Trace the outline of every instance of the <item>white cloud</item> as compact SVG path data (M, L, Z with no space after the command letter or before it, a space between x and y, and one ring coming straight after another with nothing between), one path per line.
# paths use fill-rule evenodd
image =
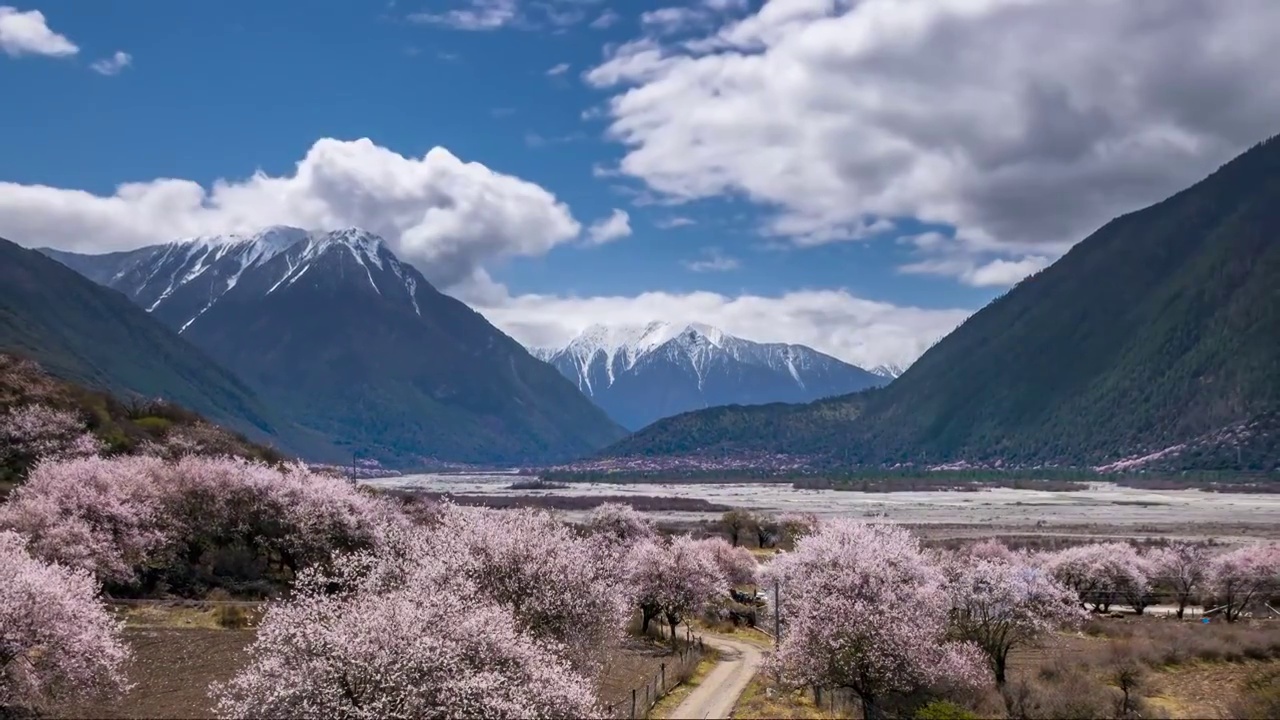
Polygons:
M607 9L588 25L593 29L606 29L614 25L622 19L619 14L610 9Z
M680 294L654 292L632 297L596 297L586 298L526 295L478 304L477 309L491 321L520 342L530 346L559 347L593 323L634 324L657 320L705 322L747 339L764 342L786 342L803 344L866 368L888 363L907 365L966 318L971 311L956 309L934 310L899 306L857 298L842 290L797 291L774 297L744 295L733 298L710 292Z
M39 10L22 11L10 6L0 6L0 50L12 57L19 57L25 55L39 55L57 57L71 56L79 52L79 48L65 36L55 32L49 28L45 16Z
M501 257L544 254L554 246L576 239L581 229L568 208L540 186L474 163L465 163L442 147L433 148L420 158L406 157L365 139L346 141L325 138L316 142L290 175L275 177L259 172L243 180L217 180L209 189L189 180L167 179L121 184L112 195L101 196L80 190L0 182L0 235L28 246L46 246L82 252L102 252L132 248L195 235L251 230L273 224L289 224L307 228L364 227L384 237L401 257L416 264L433 283L443 288L474 279L485 262Z
M1111 218L1158 200L1209 173L1225 160L1280 129L1280 85L1274 78L1274 49L1280 46L1280 3L1273 0L1185 0L1175 3L1135 0L868 0L834 3L811 0L769 0L751 16L722 22L718 30L703 38L668 43L659 32L613 48L606 61L585 74L590 84L611 89L609 134L628 148L619 169L660 193L687 199L739 194L778 211L763 232L794 237L801 245L866 237L879 220L913 218L957 228L944 260L966 252L974 264L966 281L983 284L1014 276L1079 240ZM993 253L1018 256L982 264L981 257Z
M91 64L91 69L100 74L108 76L113 76L118 74L125 68L132 64L132 56L128 53L121 51L116 51L112 56L98 60Z
M546 71L547 76L557 76L566 73L570 67L569 63L562 62L555 65Z
M960 257L925 260L901 266L898 271L910 274L923 274L953 277L966 284L976 287L997 287L1013 285L1030 275L1043 269L1051 263L1051 258L1032 255L1016 260L997 258L982 263L972 258Z
M742 263L736 258L727 256L718 248L710 248L705 250L701 259L681 263L692 272L723 272L738 269Z
M450 3L456 7L444 11L416 12L408 15L407 19L413 22L464 31L492 31L510 28L526 30L549 29L557 33L584 20L587 15L582 5L590 3L594 0L543 0L539 1L517 0L455 0ZM591 23L591 27L607 27L607 25L596 25L604 19L604 14Z
M587 239L590 244L601 245L631 235L632 231L629 221L629 215L626 211L619 209L614 209L610 216L601 219L592 224L587 231Z
M494 30L517 23L520 18L518 3L514 0L473 0L465 7L438 13L421 12L409 14L408 19L417 23L436 25L467 31L485 31Z
M681 227L696 225L696 221L690 218L682 216L674 216L672 217L659 219L654 221L654 225L661 229L673 229Z

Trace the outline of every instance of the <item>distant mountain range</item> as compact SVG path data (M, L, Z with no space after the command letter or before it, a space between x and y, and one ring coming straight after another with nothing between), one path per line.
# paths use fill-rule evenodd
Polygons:
M879 386L893 378L889 369L878 375L801 345L751 342L702 323L683 325L659 321L639 326L593 325L562 348L535 348L532 353L553 365L621 425L635 430L667 416L718 405L751 405L778 402L804 402Z
M1155 205L1111 221L1048 268L1027 279L968 319L884 389L805 405L717 408L662 420L610 448L604 456L658 456L768 452L807 456L838 466L963 462L1005 466L1059 465L1173 469L1280 470L1280 192L1280 140L1273 139L1252 148L1199 183Z
M402 467L432 462L514 463L571 457L596 450L625 434L570 383L461 302L436 291L413 266L401 262L380 238L355 228L323 233L275 226L253 235L202 237L106 255L85 255L45 249L45 253L93 280L118 291L236 375L293 426L303 448L331 448L313 459L349 462L354 454ZM135 362L134 353L122 350L121 362Z

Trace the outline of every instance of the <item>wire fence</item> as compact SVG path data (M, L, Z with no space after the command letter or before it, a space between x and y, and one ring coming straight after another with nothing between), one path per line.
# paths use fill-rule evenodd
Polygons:
M685 636L669 660L662 662L658 671L641 685L631 688L629 700L606 705L606 717L631 720L649 717L652 710L661 699L691 676L705 655L705 647L702 636L693 633L686 629Z

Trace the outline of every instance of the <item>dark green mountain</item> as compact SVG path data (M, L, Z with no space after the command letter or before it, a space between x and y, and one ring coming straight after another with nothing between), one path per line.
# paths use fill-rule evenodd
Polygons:
M434 462L514 464L565 459L596 451L626 434L555 369L537 359L463 303L434 289L413 266L400 262L380 238L358 229L314 233L278 226L247 237L202 238L100 257L45 251L81 273L118 290L238 376L308 437L342 447L340 461L351 462L353 452L399 468Z
M44 255L0 238L0 350L35 360L54 376L123 397L162 398L261 441L279 437L282 428L252 390L208 356L115 291L100 286Z
M1251 470L1280 468L1280 440L1274 435L1280 402L1280 141L1274 138L1247 151L1199 183L1155 205L1115 219L1078 244L1051 267L1027 279L971 317L886 388L807 405L715 408L660 421L607 450L609 455L654 455L764 451L816 456L840 464L967 461L986 463L1096 465L1189 443L1196 451L1172 451L1163 464L1235 468L1240 445L1239 465Z

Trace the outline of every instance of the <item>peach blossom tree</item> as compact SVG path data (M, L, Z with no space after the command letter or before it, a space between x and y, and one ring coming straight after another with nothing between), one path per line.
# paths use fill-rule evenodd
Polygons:
M950 595L950 621L953 635L977 646L983 653L998 685L1005 684L1008 656L1016 648L1033 646L1059 629L1076 625L1085 617L1075 593L1058 582L1042 569L1012 560L961 558L948 565L948 591Z
M928 561L917 540L902 528L890 525L870 525L842 518L823 522L815 532L799 540L794 551L772 560L767 571L779 582L784 626L769 666L791 685L849 689L861 700L864 717L871 719L883 716L883 702L893 694L941 684L978 685L985 681L984 657L974 643L951 640L948 633L950 603L943 571Z
M210 688L221 717L441 718L540 718L600 716L591 682L562 657L524 631L513 610L490 599L453 566L455 558L418 551L408 561L364 554L339 555L329 572L303 571L292 598L269 609L248 652L250 662L230 682Z
M604 654L620 639L632 597L613 566L617 562L608 545L596 537L582 537L547 512L529 509L500 511L444 505L437 525L431 530L433 538L429 552L449 558L453 570L466 577L486 599L510 611L523 631L551 648L581 671L592 676L602 663Z
M1208 549L1204 544L1183 542L1177 542L1168 546L1151 551L1150 557L1152 574L1158 583L1171 591L1177 606L1177 618L1182 619L1186 609L1195 593L1203 589L1207 580L1210 567L1210 558Z
M50 703L66 699L80 699L119 692L128 688L122 669L129 655L119 637L119 627L98 597L98 586L88 572L39 561L28 552L24 538L10 531L0 532L0 718L45 710Z
M1263 600L1280 590L1280 545L1273 543L1256 543L1214 557L1210 564L1208 574L1208 587L1213 593L1217 601L1223 605L1223 617L1229 622L1236 622L1251 604Z

